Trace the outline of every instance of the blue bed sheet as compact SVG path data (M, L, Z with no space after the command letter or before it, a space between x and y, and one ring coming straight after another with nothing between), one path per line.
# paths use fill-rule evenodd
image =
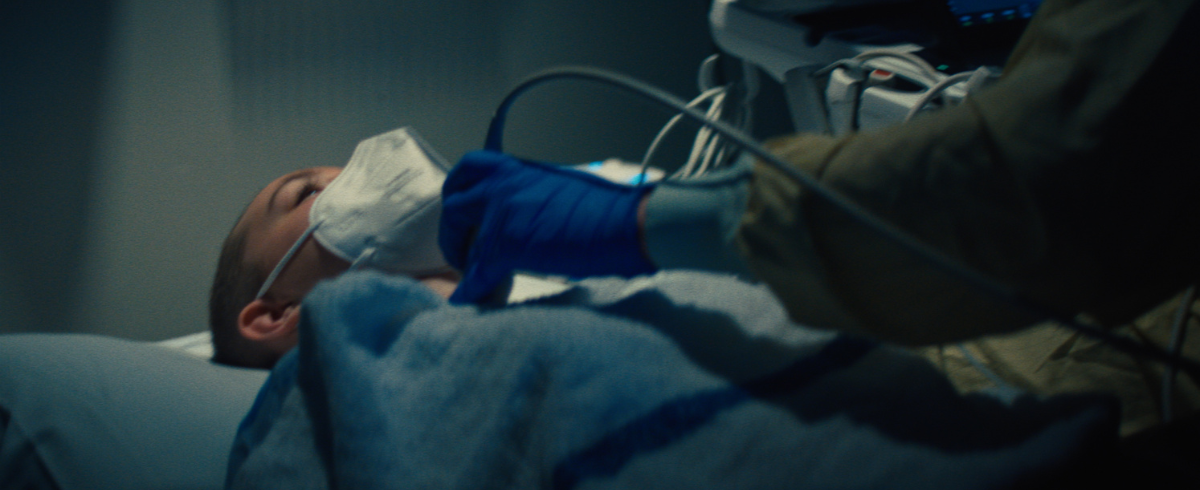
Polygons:
M1001 488L1026 483L1112 442L1116 432L1115 404L1103 397L960 396L929 364L901 349L792 324L767 289L723 276L680 271L633 280L592 279L560 294L503 309L453 306L412 280L369 272L352 273L318 286L303 304L300 345L276 367L239 432L230 463L230 488Z

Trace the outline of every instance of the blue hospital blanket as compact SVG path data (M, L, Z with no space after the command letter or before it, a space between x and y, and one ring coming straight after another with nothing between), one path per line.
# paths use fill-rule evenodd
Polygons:
M900 349L792 324L768 290L727 277L691 272L670 272L636 280L592 279L561 294L506 308L452 306L412 279L359 271L317 286L303 304L299 346L276 366L239 431L230 460L230 488L557 488L999 488L1023 484L1111 442L1116 433L1115 410L1109 400L1089 397L1017 398L959 395L929 364Z

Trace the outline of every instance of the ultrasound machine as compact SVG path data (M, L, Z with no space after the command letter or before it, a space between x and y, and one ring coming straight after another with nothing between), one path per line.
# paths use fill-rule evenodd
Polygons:
M710 25L714 39L722 51L758 68L783 85L792 123L797 131L838 135L853 131L868 131L906 120L925 110L956 102L999 75L1002 65L1042 0L715 0L710 11Z

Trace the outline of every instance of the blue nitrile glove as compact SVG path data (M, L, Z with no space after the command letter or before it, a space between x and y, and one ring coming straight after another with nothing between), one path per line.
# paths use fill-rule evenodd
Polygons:
M646 258L638 234L637 209L643 196L653 188L649 185L634 187L611 182L585 172L525 161L495 151L478 151L466 154L448 175L443 187L443 206L438 243L447 261L465 275L450 300L455 303L477 302L510 277L514 270L578 277L609 275L632 276L653 272L656 267Z

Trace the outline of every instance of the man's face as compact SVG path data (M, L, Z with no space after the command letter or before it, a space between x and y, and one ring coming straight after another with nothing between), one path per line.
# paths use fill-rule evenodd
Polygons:
M287 174L270 183L252 200L238 226L246 229L246 250L245 260L266 273L274 269L286 252L309 226L309 212L315 198L342 170L336 167L316 167ZM266 296L285 301L299 301L320 280L335 276L348 269L349 263L327 251L314 240L308 240L298 251L267 292Z

